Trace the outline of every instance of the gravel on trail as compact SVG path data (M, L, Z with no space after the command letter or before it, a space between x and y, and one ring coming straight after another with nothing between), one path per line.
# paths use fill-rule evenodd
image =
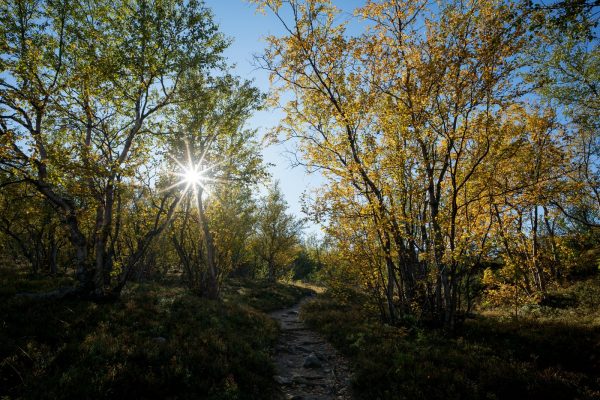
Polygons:
M278 321L281 328L281 335L275 349L274 361L276 369L276 374L274 378L279 385L285 398L292 400L352 400L350 383L351 373L348 362L319 334L307 328L300 318L300 309L302 304L311 299L308 298L291 308L280 310L270 313L271 317Z

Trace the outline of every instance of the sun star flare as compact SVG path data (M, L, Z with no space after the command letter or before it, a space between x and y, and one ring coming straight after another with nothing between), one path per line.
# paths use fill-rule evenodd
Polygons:
M185 184L193 186L198 186L202 184L203 176L202 170L198 166L194 166L184 167L182 175L182 180Z

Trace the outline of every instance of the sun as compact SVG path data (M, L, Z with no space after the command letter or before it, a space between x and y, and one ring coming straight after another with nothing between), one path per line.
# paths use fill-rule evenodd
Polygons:
M192 186L200 186L203 180L203 176L202 172L198 166L191 166L187 167L184 167L181 175L182 177L182 181L186 184Z
M164 190L169 190L176 187L183 186L184 193L188 193L188 190L195 192L195 190L200 188L204 190L207 181L213 181L207 175L208 169L203 167L202 163L195 163L188 159L188 165L184 164L173 158L178 166L178 171L172 171L171 174L177 177L177 181Z
M171 175L176 177L177 179L173 184L161 190L167 191L180 186L183 190L183 196L187 193L198 194L198 189L202 195L208 194L208 185L223 182L222 180L214 176L213 171L215 168L223 164L225 160L207 165L205 158L206 153L201 154L199 161L195 161L186 142L186 160L179 160L173 156L169 155L172 161L176 164L174 169L168 172Z

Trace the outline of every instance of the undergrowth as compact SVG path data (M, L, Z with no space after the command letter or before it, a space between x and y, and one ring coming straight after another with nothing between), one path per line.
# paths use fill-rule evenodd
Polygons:
M545 399L600 399L600 324L590 324L588 319L564 319L519 318L482 316L469 320L452 336L413 324L402 327L394 327L382 324L375 318L377 314L367 298L356 293L328 293L305 305L303 309L304 318L309 325L324 334L332 343L352 360L355 371L354 388L358 399Z
M224 291L225 301L210 301L199 298L182 287L152 283L130 285L119 301L103 304L78 300L43 301L14 297L16 291L48 290L53 285L41 279L37 282L12 281L4 276L0 293L0 399L107 399L124 398L147 399L252 399L274 398L278 395L272 378L274 371L269 354L278 334L276 323L261 311L285 307L305 295L306 291L283 285L252 284L238 281ZM55 285L64 283L53 280Z

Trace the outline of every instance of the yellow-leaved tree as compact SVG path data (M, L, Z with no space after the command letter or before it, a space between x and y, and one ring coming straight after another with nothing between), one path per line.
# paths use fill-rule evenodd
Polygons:
M271 101L282 106L286 116L274 134L295 140L307 167L321 170L329 184L315 192L313 211L329 223L328 233L337 240L338 249L362 261L356 272L385 302L386 318L393 322L401 312L427 315L452 330L458 311L469 310L484 266L501 262L497 256L500 234L511 228L509 247L520 234L528 255L526 269L539 292L546 291L546 272L539 261L539 229L556 187L565 173L560 144L562 132L550 109L537 112L535 107L523 105L528 88L519 74L523 71L523 49L536 42L527 31L525 13L515 1L370 1L354 13L364 28L363 34L353 36L340 16L340 11L328 1L306 0L275 1L257 0L259 7L275 14L287 32L283 37L270 37L261 65L271 72L275 93ZM518 234L511 222L519 212L530 215Z

